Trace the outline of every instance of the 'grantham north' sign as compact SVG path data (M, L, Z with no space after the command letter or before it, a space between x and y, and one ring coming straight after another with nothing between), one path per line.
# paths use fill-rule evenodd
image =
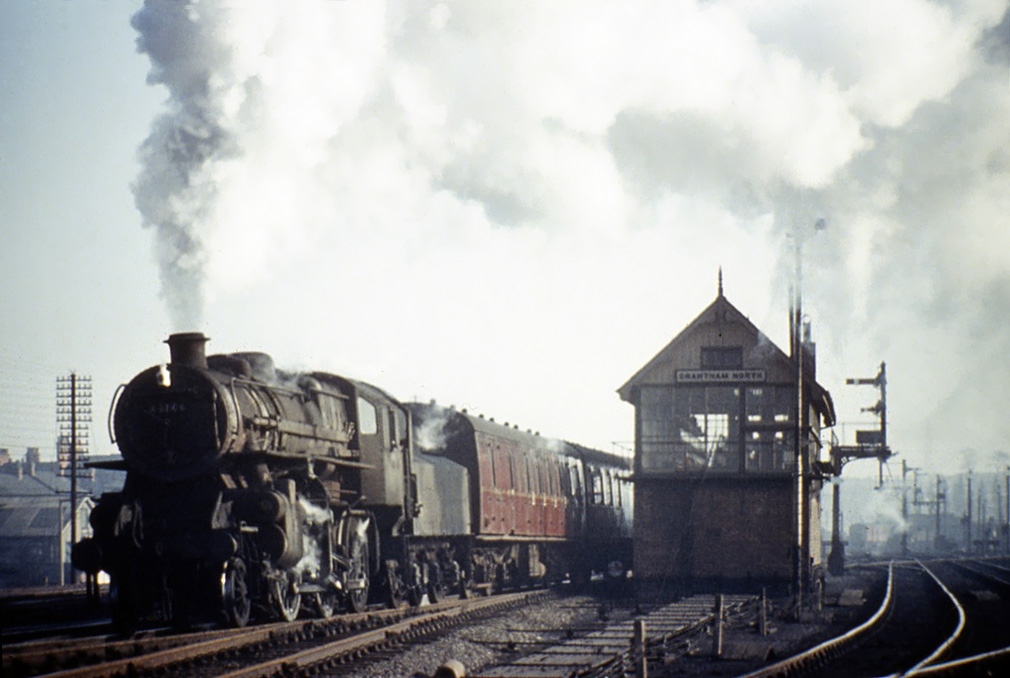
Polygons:
M676 375L677 383L715 383L738 382L764 382L766 378L765 370L677 370Z

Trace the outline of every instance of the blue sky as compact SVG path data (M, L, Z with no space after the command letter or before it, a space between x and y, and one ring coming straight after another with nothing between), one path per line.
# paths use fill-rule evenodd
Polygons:
M136 151L164 94L145 86L146 59L137 52L129 18L134 2L28 2L6 1L0 5L0 83L0 226L4 246L0 250L0 303L5 315L0 346L4 409L23 398L44 406L53 393L55 376L74 370L94 376L97 399L107 400L116 379L125 379L131 368L117 364L123 356L149 360L153 352L132 348L132 330L162 335L168 322L157 300L157 273L151 262L150 237L139 228L129 185L137 172ZM45 406L46 416L31 415L28 430L18 426L27 414L18 408L19 422L5 418L0 438L16 455L23 444L52 448L51 438L38 440L40 426L52 427L53 410ZM96 420L104 419L104 404L96 407Z
M229 2L148 2L136 29L129 23L139 1L4 2L0 3L0 309L0 447L52 446L51 396L56 375L76 369L95 378L95 451L106 452L103 414L117 384L168 355L162 341L171 331L199 329L211 336L210 351L266 350L287 367L330 370L377 383L403 398L433 398L599 447L633 438L632 411L614 391L713 299L720 265L728 298L783 347L793 231L805 233L804 301L819 348L819 378L834 394L843 421L853 421L872 394L843 386L845 376L873 376L881 359L888 362L892 442L915 465L1006 464L1010 424L1002 413L1010 396L1010 332L1004 320L1010 307L1008 34L1005 1L777 2L584 3L519 6L488 3ZM172 241L182 233L196 246L185 253ZM823 216L829 229L812 236L810 225ZM155 62L159 84L146 84ZM137 151L154 131L146 156Z

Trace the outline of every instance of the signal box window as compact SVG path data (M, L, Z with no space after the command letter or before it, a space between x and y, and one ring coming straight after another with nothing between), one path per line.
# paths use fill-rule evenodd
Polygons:
M743 367L742 352L742 347L703 347L701 350L701 368L714 370L723 369L740 369Z
M642 462L644 470L658 470L680 472L697 472L705 470L734 474L741 470L741 389L733 386L704 386L676 389L665 387L647 387L642 390L640 411Z

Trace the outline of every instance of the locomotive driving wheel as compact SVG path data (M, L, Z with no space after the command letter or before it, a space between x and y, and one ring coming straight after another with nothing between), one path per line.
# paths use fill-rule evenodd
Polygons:
M323 619L330 619L335 613L338 602L337 593L328 590L321 592L317 592L313 594L311 599L312 605L319 617Z
M396 561L387 561L385 570L386 572L386 605L391 609L399 609L403 603L403 599L407 592L407 588L400 576L399 569L396 565Z
M368 601L369 589L369 556L367 536L353 531L350 536L350 542L348 546L347 597L347 604L352 612L363 612Z
M471 568L460 572L459 583L459 594L460 598L467 599L474 598L478 591Z
M247 568L245 562L240 558L235 557L228 560L225 564L221 579L221 611L227 623L232 626L241 628L247 625L251 615L252 605L249 595L247 580Z
M436 560L426 564L427 576L427 592L430 603L436 603L444 599L446 593L440 564Z
M297 580L288 574L282 574L272 580L271 589L271 595L276 614L283 620L290 622L297 618L301 605L301 595L298 591Z

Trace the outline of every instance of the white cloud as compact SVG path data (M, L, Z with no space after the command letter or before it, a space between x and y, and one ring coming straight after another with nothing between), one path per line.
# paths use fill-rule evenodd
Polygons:
M630 437L631 413L612 392L713 298L717 267L725 267L727 295L773 337L785 335L786 232L826 215L832 226L807 244L806 295L822 344L822 375L838 377L894 356L895 434L921 445L922 392L937 391L939 370L914 350L933 341L971 366L977 353L958 346L967 330L998 347L1010 340L969 308L943 316L944 305L980 292L1009 307L1005 230L1008 157L1005 74L988 64L980 40L1003 16L997 5L945 5L917 0L889 3L742 2L372 5L308 1L279 6L202 2L195 22L174 4L148 3L137 21L159 76L175 96L151 148L138 199L148 220L171 239L161 246L165 285L181 324L185 300L208 299L207 327L218 349L259 348L376 381L401 395L454 400L550 433L598 444ZM1010 434L982 402L971 433L990 444Z

